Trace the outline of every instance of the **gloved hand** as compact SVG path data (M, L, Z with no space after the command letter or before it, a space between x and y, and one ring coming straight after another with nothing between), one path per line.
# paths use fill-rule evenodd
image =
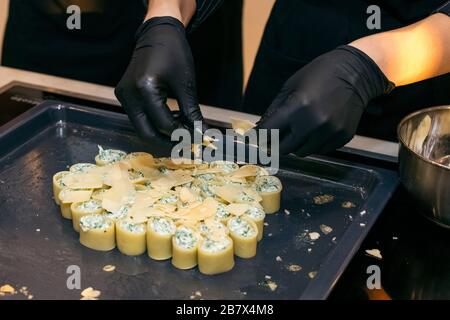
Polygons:
M336 149L348 143L356 132L358 124L365 108L371 99L389 92L394 88L394 84L389 82L377 65L363 52L351 46L342 46L317 58L293 75L284 85L281 91L275 99L258 124L259 129L280 129L280 153L285 154L296 151L296 155L305 156L314 153L325 153Z
M140 136L149 139L168 140L166 136L170 136L172 131L180 127L186 127L193 128L193 121L202 121L203 119L198 103L193 56L186 38L184 25L177 19L170 17L155 17L144 22L137 32L137 43L130 63L122 79L116 88L115 93L128 115ZM175 118L166 103L169 92L177 99L180 110L180 116Z

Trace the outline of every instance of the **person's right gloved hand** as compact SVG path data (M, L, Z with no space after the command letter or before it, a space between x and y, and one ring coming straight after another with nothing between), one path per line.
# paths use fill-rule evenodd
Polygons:
M279 93L258 124L258 129L278 129L280 134L280 154L287 154L293 152L300 156L305 156L315 153L327 153L340 147L349 141L355 134L361 117L370 100L393 90L394 84L389 81L375 62L363 52L352 46L342 46L317 58L301 69L288 79Z
M129 66L115 90L115 94L121 103L140 136L145 139L169 140L164 136L170 136L172 131L180 127L193 128L193 121L204 121L198 104L194 65L192 54L186 36L184 25L178 20L172 17L155 17L145 21L138 31L136 47ZM177 100L180 108L180 116L175 118L166 103L169 92Z

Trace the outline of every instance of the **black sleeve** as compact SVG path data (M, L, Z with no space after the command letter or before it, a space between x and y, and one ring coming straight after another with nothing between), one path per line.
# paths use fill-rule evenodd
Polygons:
M187 29L189 32L195 29L196 28L207 18L216 10L220 7L224 0L196 0L197 6L196 12L191 20L190 24L188 25ZM148 8L148 0L143 0L144 5Z
M197 4L197 8L196 12L191 21L188 27L189 32L197 27L208 17L216 10L218 9L221 4L222 4L223 0L196 0Z
M450 1L449 1L437 9L434 13L442 13L446 14L450 16Z

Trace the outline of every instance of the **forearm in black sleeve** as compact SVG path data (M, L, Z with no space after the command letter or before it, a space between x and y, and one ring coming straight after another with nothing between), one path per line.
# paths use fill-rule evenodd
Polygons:
M207 18L215 11L220 7L224 0L196 0L197 5L196 6L196 11L190 22L188 26L188 31L191 31L200 25ZM150 0L143 0L145 7L148 7L148 1Z
M197 7L196 12L191 21L188 27L189 31L193 30L197 27L216 10L218 9L223 2L223 0L196 0L197 4Z
M435 11L434 13L439 13L448 14L446 15L450 16L450 1L448 1Z

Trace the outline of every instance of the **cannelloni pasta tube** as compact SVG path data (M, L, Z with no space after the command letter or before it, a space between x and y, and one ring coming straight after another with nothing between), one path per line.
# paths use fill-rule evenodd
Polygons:
M192 228L187 226L182 225L177 228L175 233L172 239L172 263L176 268L181 269L189 269L194 268L197 264L197 252L199 240L199 236L196 231Z
M59 197L59 193L67 186L65 186L63 181L63 177L70 173L69 171L63 171L56 173L53 177L53 194L55 203L58 205L60 204Z
M60 202L60 208L62 216L67 219L72 219L71 204L77 202L82 202L87 201L91 198L92 190L73 189L65 188L59 193L58 197Z
M246 217L254 222L257 227L258 231L257 241L261 241L263 237L265 213L260 207L256 206L249 206L249 209L244 213L245 217Z
M255 179L256 188L262 199L261 203L264 209L265 213L270 214L277 212L280 209L282 185L280 181L277 177L273 176L260 176Z
M88 200L88 201L72 203L70 208L71 210L72 221L73 227L76 232L79 232L80 228L79 224L80 222L81 217L92 214L101 214L103 210L102 206L100 201L92 199Z
M98 166L103 166L114 163L123 159L127 156L126 152L119 150L107 149L103 149L100 145L99 148L99 152L97 156L95 157L95 161Z
M241 258L251 258L256 255L257 243L258 229L255 223L247 218L243 217L232 217L228 222L228 228L230 231L230 236L233 241L234 251L235 255Z
M126 218L122 220L116 221L116 237L117 247L121 253L131 256L136 256L145 253L146 249L146 227L145 223L134 223Z
M80 243L89 248L94 250L101 251L108 251L114 249L116 245L115 240L115 225L113 221L105 217L105 215L99 214L94 214L85 216L80 219Z
M233 242L231 238L227 236L216 238L204 238L199 246L198 251L198 263L199 271L204 274L209 275L213 275L223 273L231 270L234 266L234 259Z
M148 220L147 226L147 250L149 257L155 260L164 260L168 259L172 257L172 237L176 231L176 227L174 223L171 219L163 217L153 217Z
M69 170L70 172L75 173L86 173L97 167L97 165L90 163L78 163L73 165L69 168Z

